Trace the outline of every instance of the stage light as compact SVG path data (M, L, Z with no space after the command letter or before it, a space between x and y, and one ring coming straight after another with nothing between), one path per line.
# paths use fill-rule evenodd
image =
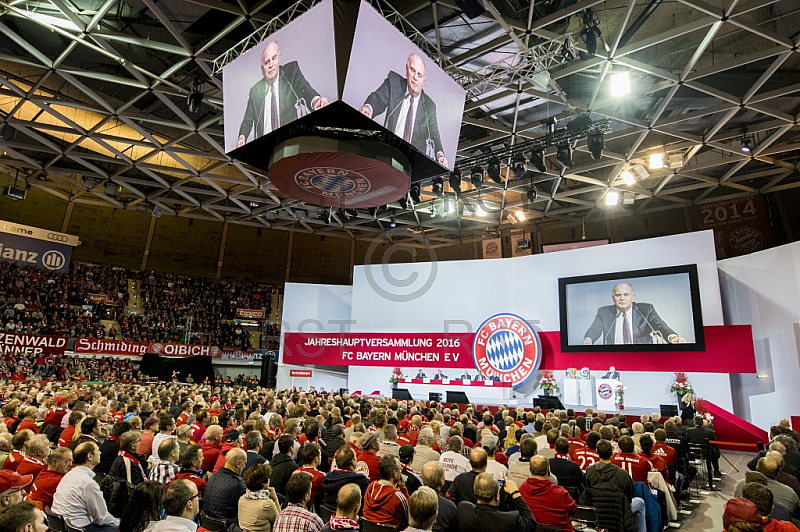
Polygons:
M396 221L394 216L390 218L390 226L391 228L395 228L396 226Z
M574 165L572 156L573 152L573 148L569 142L565 142L557 145L556 160L565 168L570 168Z
M588 9L584 11L582 16L585 27L581 32L581 38L584 42L589 56L593 56L597 54L598 45L597 41L602 35L591 9Z
M547 170L544 158L544 150L540 148L530 151L529 158L531 163L540 173L545 173Z
M743 153L750 154L752 150L751 145L751 139L746 136L742 138L741 145L741 150Z
M421 202L421 187L417 184L410 186L409 194L413 202L417 204Z
M661 169L664 167L664 153L656 153L649 156L649 166L650 170Z
M593 159L597 160L600 159L604 150L604 135L601 131L596 133L593 133L588 136L587 139L588 148L591 154Z
M332 208L321 210L319 215L321 220L327 225L330 224L332 217Z
M612 189L607 192L606 197L606 206L614 206L618 204L619 200L619 192Z
M635 178L633 174L628 170L625 170L621 172L620 176L625 184L629 186L634 184L635 182Z
M527 199L530 203L534 203L538 197L538 190L534 187L529 188L526 193Z
M630 76L628 71L623 71L610 76L610 92L613 97L621 97L630 93Z
M517 211L515 214L516 217L519 222L522 222L526 220L526 217L523 211L519 210L521 211Z
M345 209L344 212L346 216L350 220L354 220L358 218L358 211L355 209Z
M561 56L565 62L571 62L575 60L575 55L573 51L566 41L562 45L560 52Z
M525 161L525 157L521 154L516 154L512 159L512 171L515 178L521 178L526 171Z
M456 168L449 176L449 184L451 188L455 194L457 198L461 195L461 183L462 175L460 169Z
M483 182L484 172L483 168L479 166L474 166L471 171L471 180L472 184L476 189L481 190Z
M494 182L498 184L502 184L502 180L500 174L500 160L496 157L491 157L487 163L487 174Z
M95 178L89 177L84 176L82 180L82 186L87 190L91 190L97 185L97 181Z
M401 208L401 209L406 210L408 209L408 199L407 195L399 199L398 198L398 203Z
M108 181L105 185L105 195L110 197L114 197L118 194L120 190L120 186L112 181Z
M200 110L200 105L204 98L204 94L199 91L200 84L200 80L196 78L193 89L189 91L186 102L188 109L191 114L197 114Z

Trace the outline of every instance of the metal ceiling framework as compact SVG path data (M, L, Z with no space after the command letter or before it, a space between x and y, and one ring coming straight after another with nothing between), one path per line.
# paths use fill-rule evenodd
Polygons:
M795 0L692 0L637 2L633 0L531 0L482 0L487 13L469 21L451 0L381 0L375 7L468 89L457 162L508 150L514 143L545 136L550 116L563 125L586 111L593 120L607 119L611 126L602 158L592 159L584 140L577 145L571 169L555 163L554 150L547 151L547 172L517 180L505 165L502 184L486 181L480 190L469 185L469 168L460 168L465 176L458 201L448 186L437 196L424 186L421 201L353 216L334 211L328 224L318 208L281 195L263 172L226 157L222 144L222 84L216 68L313 5L314 0L291 3L267 0L0 0L0 170L12 176L19 170L29 185L68 201L123 209L163 208L165 214L367 240L388 233L393 241L437 247L479 240L509 228L508 213L524 210L527 222L512 227L531 230L648 213L752 194L774 192L800 186L798 122L800 103L799 1ZM650 153L679 155L683 165L651 170L648 177L626 186L619 175L625 168L646 163ZM580 36L586 9L592 9L602 35L596 56L589 57ZM622 99L608 95L609 74L628 70L632 79L632 94ZM603 200L609 190L625 191L635 203L608 208ZM200 113L188 112L186 96L198 83L203 94ZM752 152L741 152L742 137L751 139ZM572 61L561 52L565 45L578 56ZM534 185L538 193L531 203L526 192Z

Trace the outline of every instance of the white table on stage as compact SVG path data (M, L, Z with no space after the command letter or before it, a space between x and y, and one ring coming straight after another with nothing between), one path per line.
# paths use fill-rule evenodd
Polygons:
M620 383L620 381L616 379L597 379L595 388L596 396L596 405L598 410L605 411L616 411L616 388Z
M577 379L565 378L563 381L563 403L570 405L581 405L579 387Z
M406 388L415 400L428 400L429 392L437 392L442 394L442 399L446 400L446 391L460 391L466 393L470 401L480 400L499 401L513 399L513 385L508 382L486 381L473 381L425 379L401 378L398 382L398 388Z
M576 404L591 406L595 406L594 377L589 378L591 379L577 379L578 385L580 402Z

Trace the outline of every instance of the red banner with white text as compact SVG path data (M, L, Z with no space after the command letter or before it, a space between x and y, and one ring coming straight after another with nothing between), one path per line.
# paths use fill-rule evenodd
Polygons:
M223 358L233 360L255 358L255 350L244 351L236 348L226 348L222 349L216 346L170 343L123 341L106 339L80 338L76 340L74 352L84 354L93 354L103 356L142 356L147 353L151 353L165 357L183 357L206 356L214 358Z
M41 354L60 355L64 354L68 338L48 335L24 334L17 334L4 332L0 332L0 355L37 355Z

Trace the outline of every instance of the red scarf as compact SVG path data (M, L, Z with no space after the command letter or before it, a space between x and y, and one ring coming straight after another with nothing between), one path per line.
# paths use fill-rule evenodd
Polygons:
M120 438L116 436L110 435L106 438L109 442L110 441L120 442Z
M331 518L328 524L332 530L349 529L358 529L360 524L353 520L346 517L341 517L334 514Z
M120 450L119 455L130 460L134 464L138 467L143 478L147 482L148 478L137 457L128 451Z

